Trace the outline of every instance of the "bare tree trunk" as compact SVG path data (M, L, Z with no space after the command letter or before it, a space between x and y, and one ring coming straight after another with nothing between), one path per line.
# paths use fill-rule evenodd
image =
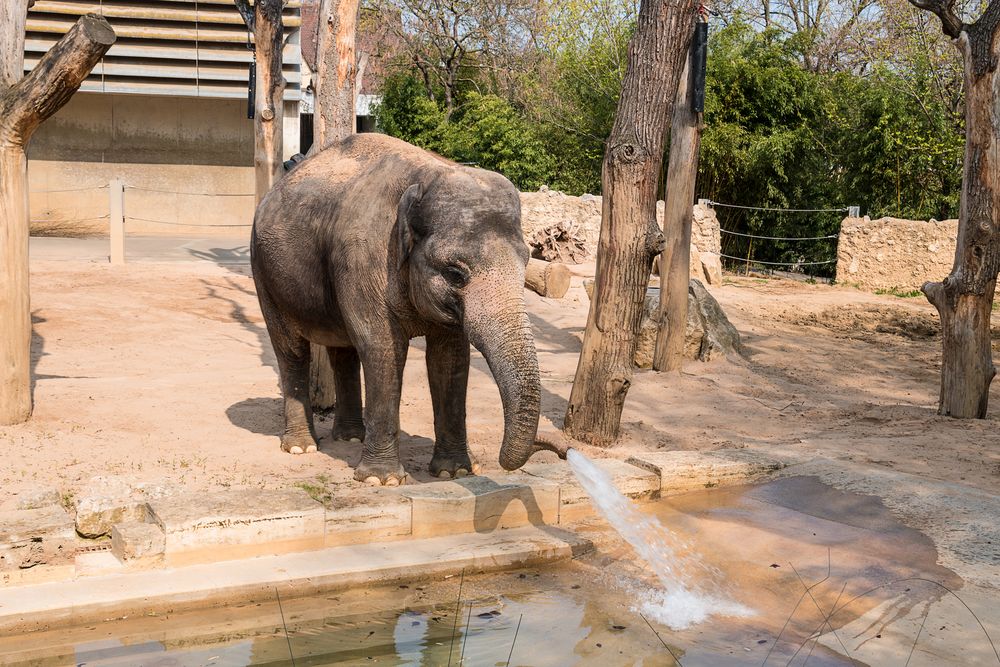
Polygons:
M580 359L565 419L565 430L574 439L600 445L611 445L618 436L621 414L633 371L633 355L653 256L662 250L663 237L656 223L656 189L662 161L667 123L672 114L678 84L691 41L696 14L694 0L642 0L636 31L629 45L628 67L612 132L609 139L602 172L603 201L602 224L597 256L597 277Z
M661 326L658 333L652 368L662 371L679 370L683 362L687 317L690 274L690 254L694 193L698 167L698 154L700 142L699 115L692 109L693 87L691 83L691 57L686 60L677 92L673 114L669 161L667 175L663 229L665 237L665 247L660 260L661 295L660 302Z
M360 0L323 0L320 15L319 40L316 77L313 83L315 94L314 131L314 146L320 150L353 134L356 129L356 99L357 65L355 51L357 26L360 8Z
M26 149L32 135L39 125L64 106L115 41L115 33L103 18L95 15L84 15L45 55L31 73L23 78L24 27L28 3L17 0L6 0L6 6L0 10L0 155L0 424L14 424L28 420L32 410L30 375L31 316L30 310L28 249L29 219Z
M938 311L941 319L943 348L939 414L960 418L986 418L990 384L996 372L992 359L990 321L1000 260L1000 230L995 203L1000 195L1000 159L996 147L1000 137L1000 112L994 99L1000 79L996 64L999 49L993 44L996 27L977 24L966 28L971 34L964 33L958 41L965 55L966 89L966 144L959 228L954 266L949 276L939 283L926 283L922 290ZM994 0L986 14L996 9Z
M283 158L283 130L284 92L285 84L282 71L283 56L282 51L283 41L282 0L256 0L254 7L254 23L253 28L256 65L255 164L256 196L258 203L284 173Z

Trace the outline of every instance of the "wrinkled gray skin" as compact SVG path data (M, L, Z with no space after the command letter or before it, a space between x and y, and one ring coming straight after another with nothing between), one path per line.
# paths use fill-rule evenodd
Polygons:
M540 390L536 353L523 301L523 282L528 253L521 231L519 194L510 182L496 173L456 165L397 139L362 133L306 159L275 186L257 208L251 243L252 266L260 303L279 366L286 415L282 449L295 454L317 451L309 397L310 342L327 346L334 366L337 396L334 437L341 440L364 440L363 453L354 478L373 484L397 485L406 476L398 456L399 412L402 376L410 338L425 336L427 367L434 414L435 444L429 471L438 477L461 476L474 471L466 440L466 399L471 343L485 356L500 390L506 422L499 462L508 471L521 467L534 451L539 412ZM362 417L360 366L365 368L365 413Z

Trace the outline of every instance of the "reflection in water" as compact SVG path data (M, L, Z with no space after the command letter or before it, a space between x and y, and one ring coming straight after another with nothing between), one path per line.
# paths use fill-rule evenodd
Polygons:
M976 622L958 602L949 607L937 587L915 583L877 587L903 578L924 577L957 588L963 582L939 564L933 544L926 536L899 523L877 499L837 491L811 478L790 478L754 487L707 491L667 499L644 507L704 559L703 573L721 572L732 598L753 603L755 617L718 619L677 632L655 624L669 651L633 610L636 590L651 590L658 582L627 545L603 540L597 552L546 568L465 577L461 605L457 605L459 576L422 584L385 585L299 599L282 597L288 637L276 601L133 619L0 639L0 664L11 667L88 666L291 666L289 643L298 665L376 665L380 666L505 665L519 617L523 617L510 665L523 667L631 665L673 667L675 654L685 667L741 665L803 665L822 666L904 664L922 627L910 666L985 662L994 655ZM934 623L921 624L928 611Z

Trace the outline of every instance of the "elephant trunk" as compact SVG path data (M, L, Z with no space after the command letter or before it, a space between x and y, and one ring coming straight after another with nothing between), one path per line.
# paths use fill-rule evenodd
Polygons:
M540 449L535 445L540 409L540 380L535 346L524 304L522 276L515 286L504 280L501 287L497 287L496 282L480 279L469 286L464 303L464 319L466 334L470 341L485 357L499 389L504 411L504 435L499 457L500 465L507 470L515 470L524 465L532 454Z

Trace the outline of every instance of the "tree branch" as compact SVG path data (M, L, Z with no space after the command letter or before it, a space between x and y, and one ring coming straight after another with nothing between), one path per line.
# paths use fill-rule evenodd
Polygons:
M966 26L954 11L955 0L908 0L912 5L916 7L933 13L939 17L942 23L942 29L944 34L956 40Z
M0 99L0 142L24 146L37 127L65 105L116 40L115 32L103 17L93 14L89 14L82 17L42 58L32 72L6 91Z
M234 0L236 8L243 20L248 30L253 33L255 28L254 23L254 11L249 2L249 0Z

